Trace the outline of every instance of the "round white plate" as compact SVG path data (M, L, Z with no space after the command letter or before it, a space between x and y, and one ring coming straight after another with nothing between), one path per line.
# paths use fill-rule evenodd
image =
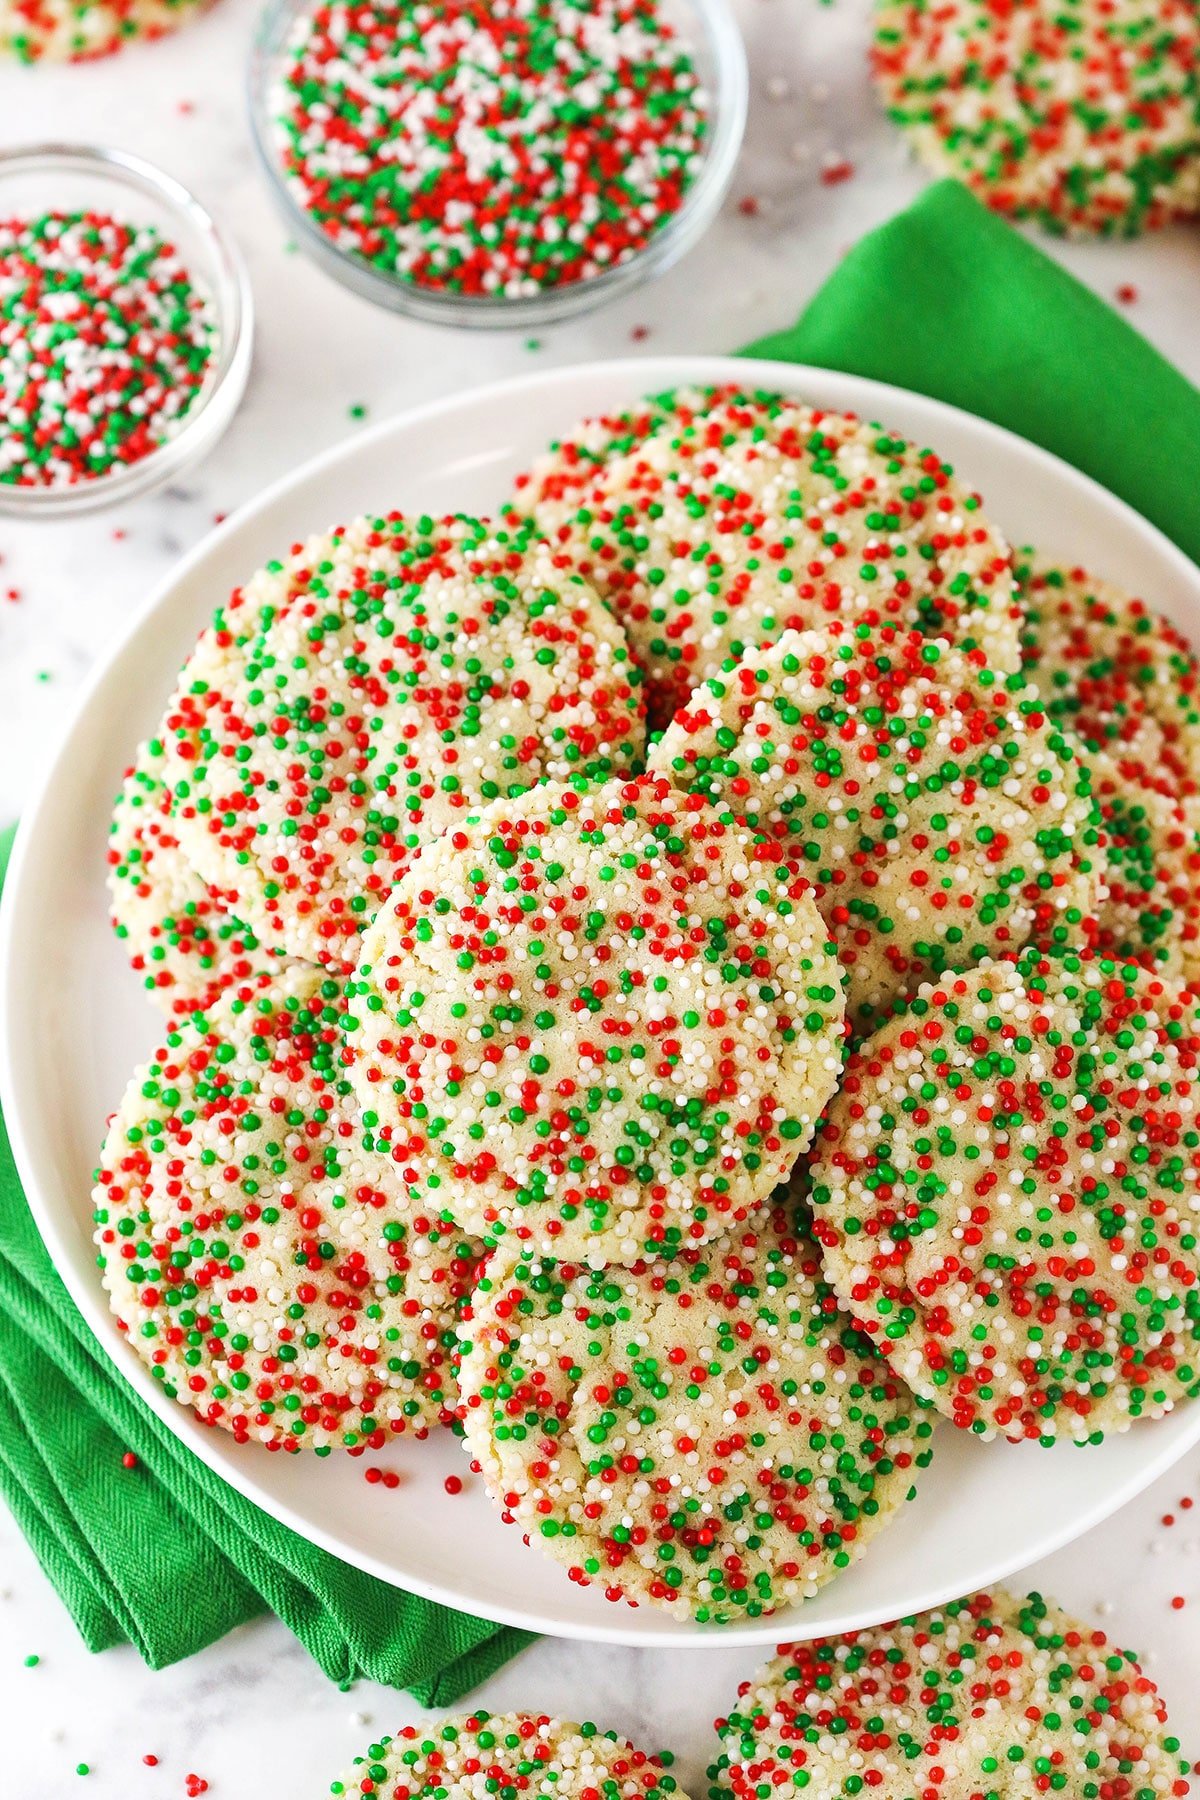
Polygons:
M563 1636L647 1645L768 1643L854 1628L924 1608L1004 1578L1087 1529L1138 1492L1200 1438L1200 1403L1091 1448L984 1445L943 1425L917 1497L857 1565L810 1602L756 1623L717 1628L678 1623L650 1609L606 1602L601 1587L582 1589L499 1519L474 1476L455 1500L443 1493L444 1476L467 1472L462 1446L448 1433L377 1456L402 1474L398 1489L363 1482L363 1459L273 1455L198 1425L191 1412L165 1397L117 1332L97 1277L91 1235L90 1177L105 1125L133 1067L164 1035L108 928L103 859L111 802L138 739L156 724L176 670L216 603L255 567L297 539L367 509L489 512L504 496L514 472L577 418L681 382L750 382L867 416L937 448L978 488L1014 543L1029 542L1141 591L1200 642L1200 571L1134 512L1066 465L1002 430L920 396L835 372L721 358L648 358L554 371L495 386L400 417L313 461L229 520L176 568L96 675L21 830L0 919L0 981L5 1000L0 1064L7 1121L29 1200L54 1261L82 1312L122 1373L191 1449L245 1495L307 1538L390 1583L493 1619Z

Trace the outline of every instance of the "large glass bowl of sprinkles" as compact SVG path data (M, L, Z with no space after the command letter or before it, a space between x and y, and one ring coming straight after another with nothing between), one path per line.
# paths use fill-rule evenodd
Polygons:
M247 275L235 249L187 188L146 162L116 149L46 144L0 152L0 515L48 519L116 505L175 480L211 448L228 424L244 391L251 357L253 307Z
M729 185L744 131L747 97L746 56L727 0L269 0L251 59L250 100L256 143L274 192L297 242L336 278L366 297L402 313L438 323L490 327L543 325L590 309L675 262L707 230Z

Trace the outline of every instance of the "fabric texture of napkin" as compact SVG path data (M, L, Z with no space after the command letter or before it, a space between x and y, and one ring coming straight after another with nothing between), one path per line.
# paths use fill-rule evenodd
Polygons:
M188 1656L264 1610L277 1614L330 1677L344 1683L360 1676L410 1691L425 1706L445 1706L471 1690L532 1639L397 1590L304 1541L237 1493L163 1424L107 1359L55 1272L29 1211L0 1117L0 1492L91 1650L131 1641L148 1664L158 1668ZM0 835L0 880L11 848L12 831Z
M1115 311L954 180L932 184L911 206L863 238L846 256L793 327L748 345L745 354L813 364L890 382L942 400L1006 427L1057 454L1125 500L1200 563L1200 392Z
M425 1705L447 1704L479 1683L528 1641L526 1634L493 1626L396 1591L307 1544L233 1491L159 1421L108 1361L57 1278L28 1211L0 1119L0 1490L91 1648L129 1640L155 1668L184 1657L265 1609L278 1614L334 1680L363 1675L413 1692ZM1193 557L1200 560L1200 393L1106 305L953 182L944 182L859 242L791 329L756 342L746 353L841 369L915 389L1007 426L1082 468L1151 519ZM11 834L0 841L1 876Z

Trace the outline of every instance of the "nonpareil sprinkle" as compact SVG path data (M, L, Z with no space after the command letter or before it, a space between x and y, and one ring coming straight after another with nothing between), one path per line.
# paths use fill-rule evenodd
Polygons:
M218 327L212 298L193 278L176 249L152 225L131 223L100 212L46 212L36 217L0 219L0 483L16 487L61 487L100 477L141 460L173 436L203 385L217 347Z
M286 179L300 205L338 247L414 285L468 295L523 296L593 276L628 260L678 210L700 166L709 106L690 53L652 0L434 0L426 4L332 0L301 15L287 49L274 102L277 141Z

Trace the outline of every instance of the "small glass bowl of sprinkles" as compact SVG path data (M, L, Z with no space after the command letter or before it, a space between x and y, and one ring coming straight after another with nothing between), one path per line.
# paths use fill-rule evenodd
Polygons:
M730 183L746 123L747 77L744 48L727 0L269 0L252 58L249 101L257 146L279 205L298 243L331 274L368 299L422 320L460 326L524 327L548 324L591 309L668 267L696 243L714 218Z
M253 334L253 305L248 279L238 253L187 188L153 166L118 149L45 144L0 152L0 516L51 519L123 503L175 480L215 444L236 411L248 378Z

